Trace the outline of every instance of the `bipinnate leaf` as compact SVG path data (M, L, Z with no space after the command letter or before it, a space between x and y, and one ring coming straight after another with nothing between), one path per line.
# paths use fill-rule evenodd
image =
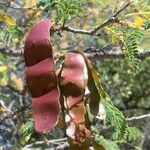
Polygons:
M45 132L52 129L57 123L59 118L60 110L60 106L59 102L60 94L57 82L57 78L55 72L53 54L53 52L49 38L50 30L50 29L52 25L51 21L47 19L41 21L32 27L27 36L25 43L25 52L24 50L25 64L26 65L25 72L26 76L27 84L31 93L32 99L33 112L33 116L35 123L35 130L40 133Z

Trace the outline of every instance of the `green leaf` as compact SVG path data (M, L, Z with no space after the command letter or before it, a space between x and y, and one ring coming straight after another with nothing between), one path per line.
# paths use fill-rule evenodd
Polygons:
M102 101L102 105L103 103L106 115L105 122L107 124L111 124L113 126L114 130L113 134L112 135L113 139L122 139L125 132L125 127L126 129L127 124L126 120L122 112L117 109L109 99L101 99Z
M129 65L132 70L137 71L139 70L140 64L140 60L138 59L139 47L139 41L141 38L143 34L141 32L135 31L133 32L129 34L130 33L125 33L124 38L125 36L124 40L125 44L125 58Z
M143 135L141 131L135 127L127 127L125 131L124 138L125 139L129 140L129 141L133 140L140 139L144 136Z

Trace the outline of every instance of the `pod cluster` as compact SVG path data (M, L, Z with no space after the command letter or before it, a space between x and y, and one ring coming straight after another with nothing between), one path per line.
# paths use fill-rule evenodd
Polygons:
M50 20L46 19L41 21L32 27L27 36L25 42L25 49L24 53L25 63L25 72L27 84L31 94L32 98L33 118L34 118L35 128L36 132L43 133L49 131L55 127L62 118L65 125L66 130L66 134L72 150L81 149L86 150L90 145L90 139L91 135L90 126L87 110L87 103L85 100L85 91L88 86L91 95L89 101L89 108L92 114L98 113L99 102L99 98L98 92L93 92L97 90L96 86L94 82L93 76L95 76L95 72L91 72L94 70L92 66L86 57L79 51L67 53L65 57L62 65L61 70L57 76L56 73L53 51L50 40L50 33L52 25Z

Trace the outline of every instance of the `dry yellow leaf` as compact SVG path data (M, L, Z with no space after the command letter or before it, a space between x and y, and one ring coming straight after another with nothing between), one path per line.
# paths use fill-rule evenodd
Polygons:
M12 75L11 78L11 80L14 84L17 90L22 91L23 91L24 85L23 84L23 80L22 82L21 78L17 77L16 75Z
M25 2L25 6L28 7L32 8L33 7L37 5L37 0L26 0ZM28 16L32 16L34 13L34 16L38 16L42 13L39 11L31 9L29 9L28 8L27 13Z
M8 26L12 26L10 27L16 26L16 21L15 20L9 13L5 12L4 13L0 13L0 20L1 22L5 22Z
M6 111L4 107L1 105L0 106L0 114L4 113Z
M0 102L0 115L4 115L2 114L9 111L9 110L5 105L3 101L1 99Z
M25 3L26 8L27 7L31 7L36 6L37 2L37 0L26 0Z
M112 44L116 44L115 43L118 39L118 37L114 34L111 35Z
M138 27L141 27L144 23L144 21L142 17L136 16L134 19L134 23L133 24Z

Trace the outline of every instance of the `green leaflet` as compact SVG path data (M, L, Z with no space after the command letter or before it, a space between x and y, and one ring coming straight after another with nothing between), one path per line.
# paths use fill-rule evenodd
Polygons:
M144 23L144 28L145 30L149 30L150 28L150 20L149 20L145 22Z

